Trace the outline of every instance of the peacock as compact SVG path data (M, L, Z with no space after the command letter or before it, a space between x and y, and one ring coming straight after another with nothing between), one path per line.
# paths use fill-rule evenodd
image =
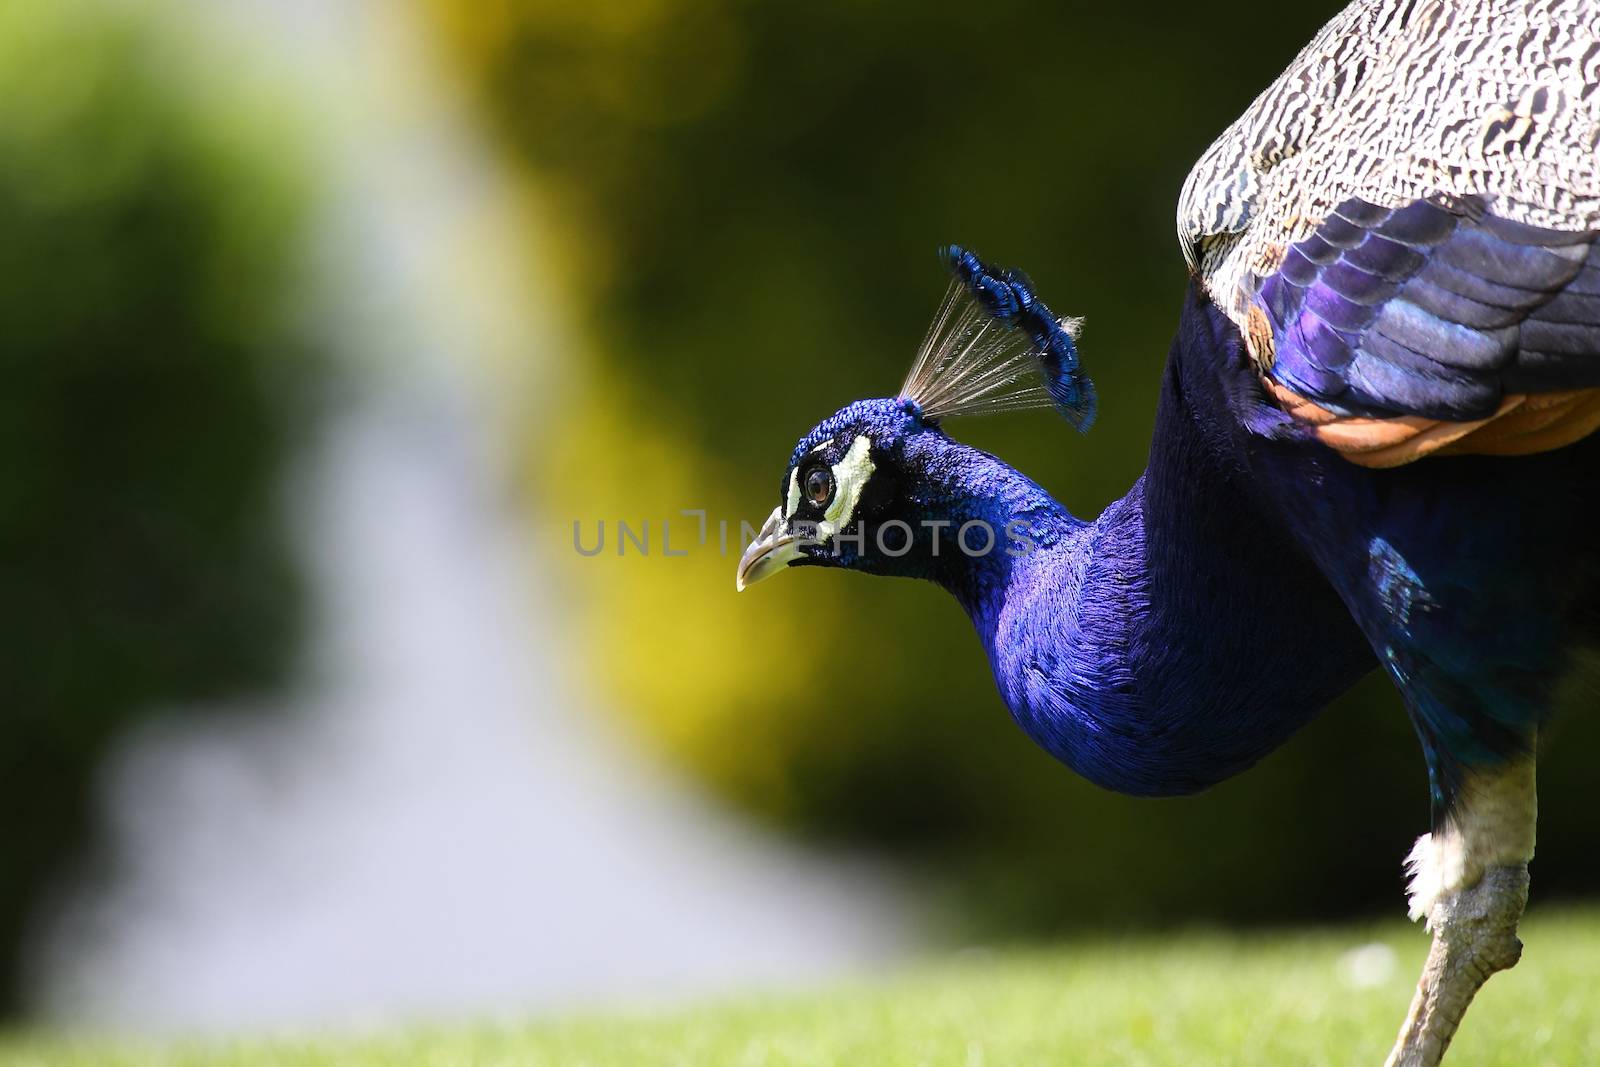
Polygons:
M776 507L738 563L738 589L792 566L824 566L935 581L954 595L976 629L1004 704L1034 742L1100 786L1140 796L1194 793L1252 766L1371 669L1382 668L1400 691L1426 760L1432 824L1407 858L1409 909L1433 934L1428 958L1389 1064L1438 1064L1474 994L1491 974L1516 964L1535 839L1535 742L1582 650L1600 636L1600 539L1583 516L1600 483L1600 5L1592 0L1357 0L1334 18L1193 166L1177 203L1178 238L1190 277L1163 376L1147 470L1093 522L1077 518L1021 472L947 435L949 418L1051 406L1081 431L1092 425L1097 395L1078 358L1079 323L1049 309L1026 274L994 267L965 247L944 249L951 284L898 395L850 403L802 436L787 461Z

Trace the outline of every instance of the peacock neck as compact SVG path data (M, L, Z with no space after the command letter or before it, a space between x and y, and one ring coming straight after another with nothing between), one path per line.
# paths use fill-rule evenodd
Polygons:
M1043 747L1093 781L1124 792L1149 795L1194 792L1241 771L1273 749L1373 666L1372 655L1332 589L1245 489L1227 447L1226 401L1208 394L1218 379L1203 331L1184 329L1169 359L1147 471L1093 523L1080 523L1032 482L989 457L975 509L1003 524L1020 518L1033 530L1034 552L959 562L937 578L961 600L985 645L1000 691L1018 722Z
M907 462L921 473L917 485L910 493L913 509L923 527L931 531L929 550L919 554L918 575L933 580L955 596L981 631L991 624L1020 575L1026 573L1028 556L1054 550L1077 535L1085 526L1039 485L995 457L939 434L921 435L907 445Z

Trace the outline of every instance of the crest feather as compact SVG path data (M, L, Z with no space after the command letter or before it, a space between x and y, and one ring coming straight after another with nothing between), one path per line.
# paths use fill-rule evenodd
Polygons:
M951 245L943 253L954 278L927 333L899 396L914 402L928 418L1053 407L1082 432L1088 429L1095 415L1095 389L1079 365L1076 341L1082 319L1055 316L1036 296L1032 282L1021 271L992 269L970 251Z

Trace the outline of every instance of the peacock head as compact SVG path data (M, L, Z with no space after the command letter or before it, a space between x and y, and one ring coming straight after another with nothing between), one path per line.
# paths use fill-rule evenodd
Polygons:
M735 579L739 590L791 566L832 566L883 574L926 576L942 525L960 518L959 485L950 485L949 445L940 423L948 417L1052 406L1082 431L1094 419L1095 389L1080 368L1075 343L1079 320L1056 317L1036 295L1032 284L1022 272L993 270L971 252L952 245L942 252L954 278L897 397L854 402L830 416L799 439L783 474L779 502L741 558Z

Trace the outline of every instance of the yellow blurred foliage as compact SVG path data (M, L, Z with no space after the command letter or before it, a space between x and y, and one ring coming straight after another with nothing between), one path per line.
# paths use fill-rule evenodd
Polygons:
M734 570L741 547L740 521L757 527L763 517L740 513L723 487L730 481L724 464L696 449L622 381L587 360L582 382L568 398L558 423L545 428L529 451L529 478L537 487L541 556L560 560L585 660L575 675L599 681L623 717L652 744L698 777L781 819L794 801L788 775L800 736L822 727L795 698L801 675L774 676L774 649L803 650L807 659L829 660L832 636L814 620L835 617L842 605L834 583L818 583L808 590L804 615L784 610L784 598L734 593ZM646 541L646 552L619 536L619 520ZM700 518L681 512L704 508L707 514L705 544L700 544ZM603 549L591 557L579 553L594 549L603 522Z
M727 17L727 0L617 0L584 6L552 0L493 0L483 3L457 3L450 0L428 0L455 48L474 69L492 69L512 60L529 66L534 76L523 103L527 108L540 109L548 95L584 100L586 108L645 125L683 121L701 113L733 88L745 55L735 19ZM521 31L530 25L539 27L536 41ZM662 70L672 71L670 86L659 81ZM516 48L528 54L511 56Z
M525 474L541 560L557 560L583 661L571 674L592 683L650 748L743 806L782 820L792 815L794 752L826 738L849 744L826 728L827 708L812 714L795 687L773 676L774 649L806 649L807 655L827 657L837 638L789 611L780 596L736 596L732 585L742 521L757 528L764 517L726 487L741 485L735 462L724 465L671 416L669 407L631 387L624 361L609 356L603 331L594 347L562 353L557 402L545 404L527 432ZM518 90L539 142L531 150L559 158L577 142L626 169L629 143L590 144L596 128L648 127L690 119L733 89L742 60L741 42L724 0L630 0L586 7L545 0L492 0L483 4L426 0L460 62L471 70L494 70L513 62L527 74ZM608 287L622 270L607 226L605 197L587 170L554 166L526 172L528 210L544 261L560 267L551 284L582 321L592 321ZM832 582L808 590L807 609L827 617L841 602ZM648 527L648 553L618 547L618 521L638 535ZM589 548L604 522L604 550L588 558L574 548L574 521ZM706 544L699 544L700 520L682 510L706 509ZM602 117L604 122L570 124L572 115ZM673 72L670 87L659 83L663 71Z

